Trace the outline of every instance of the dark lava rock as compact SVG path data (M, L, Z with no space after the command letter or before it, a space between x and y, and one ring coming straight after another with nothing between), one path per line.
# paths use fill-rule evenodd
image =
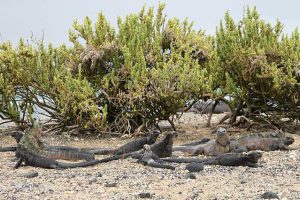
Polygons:
M101 172L97 172L96 175L98 177L102 177L102 173Z
M91 178L88 182L90 183L88 184L91 184L97 181L97 178L93 177L95 178Z
M68 178L75 178L75 174L71 174L66 177Z
M144 193L140 193L137 195L141 198L152 198L152 195L148 192L142 192Z
M29 172L22 175L23 177L28 178L33 178L38 176L38 172L34 171L30 172Z
M203 170L204 169L204 165L201 163L191 163L187 165L186 164L186 169L190 172L198 172Z
M278 195L276 195L278 194L270 191L267 192L263 193L261 196L261 198L266 199L279 199Z
M188 173L186 177L186 178L191 179L196 179L196 176L192 173Z
M117 183L115 182L113 183L107 183L103 186L108 187L116 187L117 185Z

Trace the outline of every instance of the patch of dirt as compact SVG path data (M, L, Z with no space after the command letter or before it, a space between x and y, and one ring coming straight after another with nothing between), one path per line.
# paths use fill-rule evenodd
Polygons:
M133 159L120 160L85 168L65 170L51 170L24 166L16 170L12 168L15 163L14 152L1 153L0 162L0 199L125 199L138 199L143 196L155 199L250 199L259 199L263 193L269 191L277 193L280 199L300 199L300 135L292 135L295 139L295 143L290 147L299 149L287 151L264 152L260 163L261 167L257 168L241 167L205 166L203 171L194 174L197 179L191 179L188 172L185 168L185 164L173 164L177 167L175 171L160 169L156 169L139 164ZM176 124L180 133L174 145L200 139L204 137L214 138L211 128L205 128L207 117L192 113L186 113ZM59 136L48 135L43 141L53 145L64 145L82 147L116 147L133 139L131 138L91 138L73 137L63 134ZM0 146L10 146L16 144L12 138L0 135ZM246 133L235 132L231 132L231 137L235 138ZM225 115L213 115L213 124ZM25 174L39 173L31 179ZM168 126L167 122L163 125Z

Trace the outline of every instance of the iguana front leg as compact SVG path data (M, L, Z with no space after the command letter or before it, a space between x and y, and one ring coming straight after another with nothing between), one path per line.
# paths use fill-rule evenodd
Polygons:
M20 157L14 167L16 169L18 169L21 165L23 161L23 160L22 156L21 159Z

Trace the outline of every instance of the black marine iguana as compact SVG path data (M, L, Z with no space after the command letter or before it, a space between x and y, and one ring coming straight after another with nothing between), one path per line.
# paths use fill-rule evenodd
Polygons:
M219 155L216 157L208 158L204 159L194 158L162 158L162 160L166 162L187 163L200 163L206 165L213 165L234 166L244 166L255 167L259 166L257 164L258 160L262 157L262 153L260 152L250 152L248 153L227 153Z
M42 129L40 124L39 121L35 120L32 125L32 128L27 131L27 133L22 136L18 144L17 149L16 155L17 157L22 154L20 149L26 148L28 152L30 152L36 155L40 155L40 156L52 159L74 160L94 160L95 158L93 154L87 152L81 151L75 148L68 149L54 148L49 147L42 142L38 139L42 136ZM19 132L15 132L11 135L17 139L18 141L20 134ZM19 148L22 147L24 148Z
M144 151L142 157L137 161L145 165L157 168L169 169L174 170L175 168L175 167L164 163L151 149L152 148L148 145L144 145L143 149Z
M294 143L294 139L290 137L273 137L275 136L270 137L266 137L262 136L264 135L263 133L259 133L259 135L255 135L245 136L241 138L234 140L230 140L230 151L235 152L245 152L255 150L267 151L282 150L289 150L288 146Z
M156 130L155 130L152 132L147 136L136 139L125 144L120 147L115 149L101 148L93 148L81 149L88 152L93 153L96 155L106 155L111 154L116 155L120 155L136 151L143 149L143 146L146 144L150 145L155 143L158 136L159 136L160 132Z

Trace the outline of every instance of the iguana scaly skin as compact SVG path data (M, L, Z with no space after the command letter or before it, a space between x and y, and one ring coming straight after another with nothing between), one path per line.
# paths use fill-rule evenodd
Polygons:
M215 140L213 141L208 141L207 143L191 146L181 146L173 147L173 151L180 151L195 155L203 154L209 156L214 156L219 155L224 153L228 153L230 150L230 140L227 132L226 129L220 127L220 128L217 129L217 133L216 134L217 136Z
M93 153L96 155L122 155L128 153L137 151L143 149L144 144L151 145L155 143L158 136L159 136L160 132L155 130L156 131L151 132L149 135L144 137L138 138L123 145L122 146L115 149L103 148L94 148L82 149L85 151Z
M294 143L294 139L290 137L264 137L253 135L249 136L246 136L235 140L231 140L230 143L230 151L237 152L245 152L255 150L267 151L282 150L288 150L289 148L288 146Z
M39 138L42 136L42 128L40 124L36 119L33 123L32 128L23 136L18 144L18 147L21 146L26 149L33 154L52 159L74 160L92 160L94 159L94 155L87 152L82 151L71 148L69 149L52 148L45 145L41 142Z
M204 144L210 141L212 141L208 138L204 138L198 141L187 143L178 145L181 146L193 146L201 144Z

